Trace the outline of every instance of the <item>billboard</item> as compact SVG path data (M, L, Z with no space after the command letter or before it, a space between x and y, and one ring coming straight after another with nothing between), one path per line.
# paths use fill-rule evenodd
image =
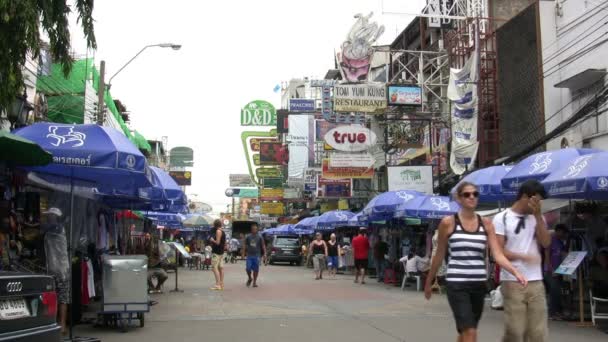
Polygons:
M421 88L417 86L395 85L388 85L388 105L401 105L422 106L422 95Z
M277 202L262 202L260 205L260 213L264 215L283 215L284 211L284 207L283 203Z
M376 134L369 129L358 125L347 125L336 127L327 132L324 137L325 142L334 149L342 151L353 152L363 151L369 149L376 144L377 139Z
M256 100L245 105L241 111L241 126L276 126L277 122L277 115L275 107L270 103L266 101L260 100Z
M170 176L175 180L178 185L183 186L191 186L192 174L190 171L169 171Z
M317 197L342 198L350 198L352 195L352 183L351 179L328 179L323 177L319 175L317 178Z
M289 159L289 155L288 148L279 142L260 142L260 152L259 157L260 165L286 165Z
M254 138L250 139L249 143L251 150L255 152L259 152L260 150L260 143L263 142L277 142L277 139L275 138Z
M433 194L433 175L432 166L423 166L398 166L388 167L388 191L409 190L414 190L428 194Z
M271 201L278 200L282 200L284 196L283 189L281 188L276 189L270 188L264 188L260 190L260 199L262 200Z
M283 178L262 178L262 183L264 188L283 188Z
M267 168L257 168L255 171L256 177L259 179L269 177L273 178L282 177L283 175L281 169L279 168L269 167L265 167Z
M259 193L258 188L230 188L226 189L225 194L227 197L248 198L253 198L257 199L259 197Z
M329 179L360 178L368 179L373 177L374 173L374 169L370 167L369 168L359 167L347 167L329 168L329 159L324 159L322 163L322 172L323 178Z
M334 87L333 98L334 98L333 107L336 112L356 112L375 113L382 114L387 107L387 103L386 88L385 84L375 83L368 83L364 84L351 84L337 85Z
M315 112L315 100L313 99L290 99L289 102L289 111L292 112Z
M229 185L232 187L254 187L256 186L252 180L250 175L248 174L230 174L229 177Z
M175 147L170 150L169 154L170 158L170 165L174 167L192 167L194 158L193 157L193 152L192 148L186 147Z

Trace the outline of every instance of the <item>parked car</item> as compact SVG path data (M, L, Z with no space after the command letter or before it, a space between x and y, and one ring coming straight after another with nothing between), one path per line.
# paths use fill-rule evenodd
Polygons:
M45 341L52 342L61 341L61 328L57 323L57 315L58 303L53 278L45 275L41 275L0 271L0 341L23 342Z
M298 236L286 235L278 235L273 237L272 245L270 253L269 263L273 264L277 262L287 262L292 265L296 265L300 266L302 262L301 248L300 244L300 240Z

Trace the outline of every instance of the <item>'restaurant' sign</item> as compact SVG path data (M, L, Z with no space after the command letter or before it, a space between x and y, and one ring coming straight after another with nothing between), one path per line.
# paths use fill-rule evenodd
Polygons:
M334 102L334 111L349 112L383 113L387 106L386 88L385 84L379 84L368 83L364 84L354 84L336 85L333 92Z
M333 148L341 151L354 152L367 150L376 144L377 138L374 132L362 126L356 125L351 125L349 126L339 126L330 130L326 133L324 138L326 143Z

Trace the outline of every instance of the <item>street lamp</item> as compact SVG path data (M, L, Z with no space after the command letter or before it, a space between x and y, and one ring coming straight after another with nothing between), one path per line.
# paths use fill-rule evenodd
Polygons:
M23 95L19 96L16 96L16 99L7 111L7 115L8 119L11 124L11 129L18 128L26 125L34 108L31 106L27 100L27 93L24 89Z
M170 48L176 51L181 49L181 45L177 44L169 43L163 43L159 44L154 44L145 46L133 57L117 71L114 75L110 77L108 84L108 91L111 87L112 79L115 77L126 67L135 59L145 50L148 48L153 47Z

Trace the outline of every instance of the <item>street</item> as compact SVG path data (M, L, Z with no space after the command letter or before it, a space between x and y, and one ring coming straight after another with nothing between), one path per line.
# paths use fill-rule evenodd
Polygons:
M324 341L337 340L382 342L387 341L448 341L454 339L455 329L445 295L435 295L430 302L425 301L421 292L416 292L413 285L402 291L397 287L377 283L375 279L369 279L366 285L354 284L351 276L339 275L334 279L313 280L312 270L303 268L278 265L262 267L258 288L246 288L243 260L235 265L227 265L226 288L222 293L207 290L214 283L211 271L198 271L180 270L179 276L181 293L168 292L174 287L174 273L164 285L164 294L153 295L152 299L158 302L146 317L145 328L133 327L125 334L118 330L95 328L89 325L81 325L76 330L76 336L98 337L105 342L122 341L271 341ZM566 322L550 322L550 341L573 341L577 339L590 342L606 340L606 335L593 328L582 328ZM480 326L479 341L498 341L502 333L502 312L492 310L486 307Z

